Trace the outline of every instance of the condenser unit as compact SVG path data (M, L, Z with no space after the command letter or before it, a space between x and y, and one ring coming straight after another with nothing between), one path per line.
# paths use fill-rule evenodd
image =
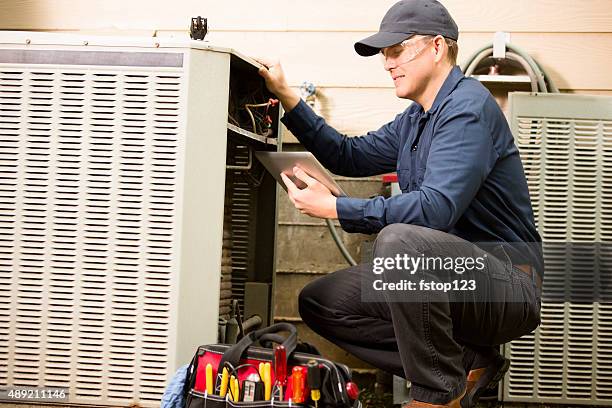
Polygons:
M151 38L93 37L24 32L1 32L0 45L0 390L12 387L63 387L69 390L68 404L157 406L167 381L179 365L188 363L197 345L217 342L219 317L228 317L230 299L237 299L247 315L258 313L266 325L271 321L276 213L276 184L254 157L254 150L277 150L280 107L271 103L256 63L230 49L212 46L208 42Z
M513 93L510 97L511 126L526 173L537 226L544 242L545 268L541 325L534 333L505 345L505 353L513 360L501 390L503 401L581 405L609 405L612 400L612 214L612 98L603 96Z

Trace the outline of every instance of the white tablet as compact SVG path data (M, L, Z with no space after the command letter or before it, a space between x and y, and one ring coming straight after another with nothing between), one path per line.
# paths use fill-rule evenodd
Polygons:
M328 188L335 197L348 196L333 179L331 175L310 152L275 152L257 151L255 156L264 166L286 191L287 189L280 175L282 173L286 174L295 183L298 188L302 189L306 187L305 183L295 177L293 173L293 167L298 166L309 175L316 179Z

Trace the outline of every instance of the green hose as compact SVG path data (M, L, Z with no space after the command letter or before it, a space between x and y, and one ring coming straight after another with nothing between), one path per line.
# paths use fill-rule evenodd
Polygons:
M333 223L330 219L325 219L326 223L331 234L338 248L343 256L350 265L353 266L357 265L356 261L352 257L348 251L342 240L338 234L335 227Z

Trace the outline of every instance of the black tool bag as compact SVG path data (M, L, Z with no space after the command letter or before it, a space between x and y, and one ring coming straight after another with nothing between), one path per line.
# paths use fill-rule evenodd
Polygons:
M347 366L323 358L320 354L304 353L295 350L303 349L316 352L316 348L302 344L298 346L296 329L292 324L280 323L250 333L244 337L236 345L219 344L199 346L188 369L184 392L187 408L255 407L315 407L309 393L304 403L290 402L286 397L282 400L276 396L270 400L247 402L235 402L228 396L219 397L222 367L240 367L244 370L251 370L262 362L274 363L274 349L267 347L259 347L254 344L267 345L274 342L285 346L287 361L287 374L289 378L293 366L304 366L313 359L319 364L321 376L320 398L316 405L325 408L360 408L361 404L358 399L352 400L349 396L346 385L351 381L351 371ZM206 364L212 364L213 371L214 390L212 394L205 392L205 368ZM288 336L282 336L279 332L289 332ZM238 379L242 374L237 369Z

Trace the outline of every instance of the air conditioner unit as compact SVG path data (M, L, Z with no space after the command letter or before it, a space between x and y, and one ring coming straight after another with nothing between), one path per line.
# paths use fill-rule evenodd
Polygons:
M609 405L612 400L612 269L611 259L612 231L612 98L604 96L512 93L510 97L511 126L523 163L530 191L536 223L544 242L545 266L541 326L533 333L507 344L504 352L513 360L502 391L503 401L581 405Z
M269 106L267 128L256 118L246 121L245 103L266 103L270 96L257 72L256 63L232 50L197 41L148 38L91 37L29 32L1 32L0 45L0 390L12 387L63 387L69 390L68 404L157 406L167 381L178 366L188 363L197 345L217 342L219 316L227 316L230 298L239 300L249 314L259 313L265 325L271 321L276 213L276 183L254 158L253 150L278 150L280 107Z

